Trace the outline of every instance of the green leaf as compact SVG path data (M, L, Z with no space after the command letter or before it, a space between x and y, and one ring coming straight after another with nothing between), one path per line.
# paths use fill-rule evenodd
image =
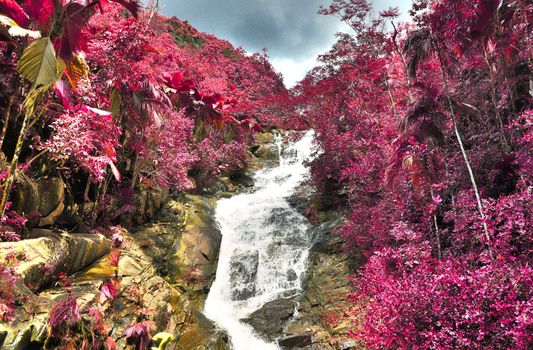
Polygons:
M44 85L47 85L55 81L59 78L58 69L58 63L55 50L51 41L49 38L41 38L43 39L36 40L25 49L18 63L18 70L20 74L32 82L34 88Z

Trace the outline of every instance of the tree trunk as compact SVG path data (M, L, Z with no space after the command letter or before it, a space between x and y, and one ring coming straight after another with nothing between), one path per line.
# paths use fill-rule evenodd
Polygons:
M15 150L7 175L3 190L2 197L0 204L0 220L4 217L7 201L9 197L11 189L16 174L16 169L18 165L18 162L22 148L23 142L27 129L28 124L31 117L27 114L26 114L23 121L17 142Z
M395 25L393 21L391 21L391 23L394 29L394 34L392 39L395 49L397 53L401 59L404 69L404 71L406 79L408 86L407 93L408 91L409 102L413 102L413 98L411 92L411 81L409 73L408 65L407 64L404 56L399 48L399 47L396 40L397 35L399 34Z
M435 232L437 243L438 260L442 260L442 252L440 238L439 226L438 225L437 218L436 214L433 214L433 221L435 229ZM432 186L432 184L430 184L430 193L432 197L432 201L434 197L434 192Z
M7 130L10 117L11 113L12 106L13 104L14 98L12 95L9 100L4 118L4 121L0 135L0 151L1 151Z
M486 219L478 188L471 165L462 140L462 137L458 128L454 107L450 95L449 86L440 51L437 44L432 39L432 43L437 53L445 90L446 97L452 120L454 132L455 135L468 172L470 181L475 194L478 209L482 222L484 232L490 256L493 256L490 236L485 219Z

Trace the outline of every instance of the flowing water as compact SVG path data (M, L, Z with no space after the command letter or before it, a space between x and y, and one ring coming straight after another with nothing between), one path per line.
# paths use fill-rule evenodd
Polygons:
M308 170L303 164L313 156L313 131L308 131L300 141L282 147L281 139L277 140L280 159L279 167L258 171L254 178L256 185L253 193L247 193L220 200L216 209L216 217L222 233L222 241L216 277L206 301L205 314L219 326L228 332L234 350L262 350L279 349L276 344L267 343L254 333L253 329L240 321L269 301L285 296L293 295L301 291L302 280L305 276L308 254L312 243L307 234L308 225L307 220L290 206L287 199L308 176Z

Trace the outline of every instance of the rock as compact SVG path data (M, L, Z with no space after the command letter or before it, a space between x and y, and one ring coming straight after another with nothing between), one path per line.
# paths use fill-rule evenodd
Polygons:
M0 348L12 350L31 348L41 348L46 338L50 311L57 302L69 295L65 287L54 287L53 283L60 272L66 272L69 276L71 295L75 297L82 312L97 304L102 283L118 273L120 284L119 291L112 307L114 311L105 314L104 319L110 327L110 336L117 341L120 350L127 348L123 330L138 319L139 310L154 310L146 317L157 324L153 334L163 334L168 342L165 349L216 350L227 350L229 341L227 334L216 327L200 313L216 270L221 237L214 218L215 198L189 195L165 203L162 210L156 215L156 210L164 200L165 194L145 192L135 199L140 206L137 214L139 221L154 215L156 220L141 227L138 232L126 236L128 249L122 251L117 272L106 254L112 245L105 237L98 235L70 234L42 229L34 229L27 240L19 242L0 243L0 263L10 254L23 258L16 270L22 277L17 286L24 300L17 308L16 319L11 325L0 325ZM130 290L134 293L136 302L132 302ZM90 322L90 317L83 315L84 320Z
M309 183L304 183L297 187L293 194L290 195L287 199L287 201L291 207L297 210L301 215L305 215L305 211L307 208L311 197L315 191Z
M246 187L247 188L252 187L256 184L252 177L242 173L238 173L231 176L230 177L230 181L231 179L232 183L238 186Z
M38 180L38 190L40 194L39 211L42 216L39 223L39 227L53 225L61 215L65 207L64 205L65 193L64 191L65 185L61 179L56 177L49 177L47 178L43 178Z
M296 272L292 269L289 269L287 272L287 280L289 281L293 281L297 280L298 276Z
M265 304L242 321L250 325L260 334L270 341L272 341L282 333L284 323L294 315L295 309L295 302L289 299L279 299L272 301Z
M177 349L184 350L224 350L229 348L229 339L226 333L222 330L216 327L213 322L206 318L201 312L195 311L193 314L193 321L192 325L185 333L181 334L177 345Z
M278 163L279 163L279 152L278 147L274 144L262 144L260 145L255 146L250 150L252 150L252 154L256 157L261 159L262 161L266 161L266 162L270 161L274 161Z
M90 234L70 234L41 229L33 229L30 234L29 239L17 242L0 243L0 263L4 262L8 254L13 254L24 257L16 269L17 274L21 277L21 281L31 290L36 291L49 284L55 280L60 272L71 274L81 270L108 253L111 247L111 242L102 235Z
M307 224L307 220L303 216L299 215L289 208L277 208L272 211L270 216L264 221L264 224L275 227L279 227L289 229L296 226L304 226ZM283 231L278 230L278 232L273 235L285 235ZM297 242L296 244L301 244Z
M21 176L18 176L15 185L15 190L13 194L13 209L22 215L26 215L38 211L40 202L40 195L38 183L24 175Z
M231 286L231 296L232 300L246 300L256 295L256 279L259 260L259 254L257 251L253 253L236 255L232 259L230 264Z
M214 206L215 202L199 196L187 195L186 198L190 206L188 210L185 228L173 247L175 260L174 263L180 266L180 278L193 272L200 288L205 288L210 286L215 276L218 259L218 255L222 238L221 234L214 219Z
M18 263L15 267L15 272L19 279L15 282L17 299L25 302L19 304L14 314L15 319L9 324L0 324L0 348L10 350L26 349L31 344L38 345L43 343L47 336L49 313L53 306L68 295L76 297L80 309L93 303L101 285L101 280L91 282L83 281L71 283L70 292L63 288L53 288L40 292L43 288L48 287L56 280L61 272L71 275L88 266L106 254L110 249L111 243L104 236L92 234L70 234L40 229L33 229L30 238L19 242L0 243L0 264L4 264L7 258L17 257Z
M279 166L280 159L279 158L279 150L278 146L274 141L274 133L270 132L264 132L256 134L256 140L254 145L250 147L251 155L252 155L250 164L249 169L258 170L267 167L272 167Z
M171 280L184 290L192 289L199 295L206 295L215 275L221 239L221 235L213 218L216 200L210 197L195 195L183 195L164 204L161 210L156 217L154 222L144 225L133 235L135 240L142 250L154 263L159 274Z
M168 198L168 190L156 190L142 187L139 191L135 193L134 200L134 204L135 210L132 218L135 225L139 226L146 222L155 218L162 205Z
M272 143L274 140L274 134L271 132L259 132L255 134L256 142L265 144L266 143Z
M334 219L315 226L311 229L310 228L309 234L315 242L316 242L312 248L312 252L317 252L331 254L337 253L342 251L342 246L344 243L342 236L336 232L332 232L334 228L339 226L343 223L342 219Z
M352 339L349 339L339 342L339 348L342 350L353 350L360 349L359 345L357 341Z
M65 206L64 202L65 198L65 185L62 179L55 177L46 177L35 181L25 176L21 176L17 179L16 190L14 196L14 209L23 215L27 215L33 212L39 212L41 216L38 224L40 227L53 225L64 211Z
M321 350L356 349L361 347L351 347L353 344L347 334L352 327L356 320L344 316L338 312L351 306L345 297L351 292L351 287L347 277L353 273L353 257L347 255L343 249L343 239L334 229L343 222L338 215L330 215L331 219L310 229L308 235L316 242L310 252L307 276L304 282L304 293L298 299L298 313L286 327L284 340L286 345L282 345L284 349L296 349L300 348ZM332 321L324 322L324 315L329 315ZM299 340L303 343L298 345Z
M287 336L282 338L278 340L278 344L284 348L285 349L293 349L304 348L310 346L312 343L312 333L306 333L304 334L300 334Z

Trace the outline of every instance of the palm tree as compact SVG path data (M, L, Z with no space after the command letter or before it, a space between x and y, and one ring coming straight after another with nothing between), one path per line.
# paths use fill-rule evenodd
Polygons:
M490 256L492 256L491 239L485 219L486 219L478 187L470 161L465 149L462 136L458 127L456 109L450 93L449 79L445 67L445 58L441 47L442 43L438 41L437 37L427 28L423 28L415 31L408 37L405 44L404 51L411 58L408 65L409 71L412 77L416 78L417 68L419 64L433 56L436 57L439 66L444 88L444 101L435 101L434 105L429 107L427 112L444 102L448 110L453 126L454 133L462 155L476 199L477 207L482 222L484 233L486 238ZM404 120L404 127L423 113L410 113Z

